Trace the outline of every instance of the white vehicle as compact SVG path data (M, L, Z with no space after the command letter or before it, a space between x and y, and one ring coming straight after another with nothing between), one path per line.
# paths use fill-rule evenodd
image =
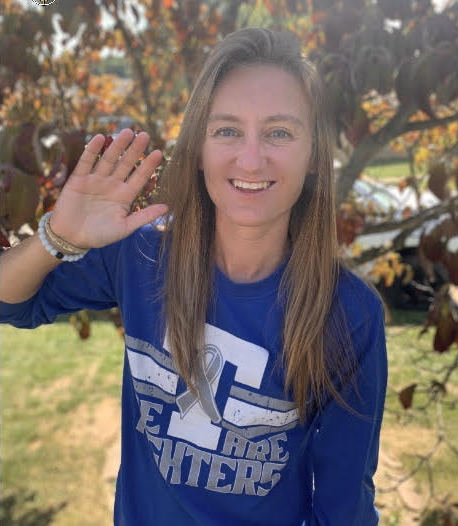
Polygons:
M435 290L448 279L448 271L440 262L433 265L436 279L433 284L429 281L420 263L418 255L418 248L423 231L428 231L449 214L443 214L438 218L427 221L408 235L405 240L404 246L399 252L403 262L410 265L414 273L414 277L411 283L404 285L401 278L397 278L391 287L386 287L383 281L376 285L386 300L392 307L425 310L429 307ZM408 208L411 215L415 215L421 211L440 204L441 200L429 190L422 191L418 200L414 189L408 186L401 190L395 185L386 184L364 177L355 181L353 188L355 201L366 207L370 204L375 216L380 218L374 222L384 222L388 216L393 221L400 221L404 218L403 213ZM358 244L361 251L384 246L389 246L395 237L400 233L402 229L395 229L385 232L361 235L356 238L354 244ZM355 270L362 275L367 275L374 265L372 261L358 266Z

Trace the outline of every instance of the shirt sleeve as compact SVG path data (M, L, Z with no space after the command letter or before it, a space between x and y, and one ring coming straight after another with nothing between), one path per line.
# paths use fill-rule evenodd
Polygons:
M12 304L0 301L0 322L8 323L18 328L34 328L42 324L52 323L59 314L74 312L84 309L101 310L111 308L118 304L117 276L118 270L119 242L100 249L91 249L83 258L76 262L64 262L48 274L41 287L34 296L25 302Z
M323 410L312 448L314 480L313 509L310 526L376 526L379 522L379 514L374 504L375 492L373 477L377 469L380 433L386 392L388 370L383 307L379 299L370 322L361 323L352 333L352 341L360 363L357 383L361 399L357 395L353 386L343 398L355 411L371 418L366 419L353 415L332 399Z

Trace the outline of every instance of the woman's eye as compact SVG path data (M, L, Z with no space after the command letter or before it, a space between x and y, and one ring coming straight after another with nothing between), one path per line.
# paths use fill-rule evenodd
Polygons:
M283 139L284 138L290 138L292 137L291 133L287 131L282 129L277 129L279 130L274 130L271 132L271 136L272 136L275 138Z
M223 129L219 129L214 132L214 136L219 137L232 137L237 135L237 134L236 130L229 128L221 128Z

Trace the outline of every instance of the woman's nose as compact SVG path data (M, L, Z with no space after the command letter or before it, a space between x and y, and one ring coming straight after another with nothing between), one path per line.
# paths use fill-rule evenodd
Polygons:
M247 138L243 142L237 156L237 162L236 160L237 167L246 172L252 173L257 172L263 169L265 162L265 158L261 142L260 142L259 138Z

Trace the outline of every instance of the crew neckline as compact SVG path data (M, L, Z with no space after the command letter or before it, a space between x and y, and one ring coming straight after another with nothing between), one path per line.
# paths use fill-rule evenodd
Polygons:
M233 297L242 298L262 298L277 293L281 278L281 277L291 254L288 254L281 264L267 277L259 281L248 283L238 283L233 281L223 273L223 272L215 263L215 281L217 289L220 293Z

